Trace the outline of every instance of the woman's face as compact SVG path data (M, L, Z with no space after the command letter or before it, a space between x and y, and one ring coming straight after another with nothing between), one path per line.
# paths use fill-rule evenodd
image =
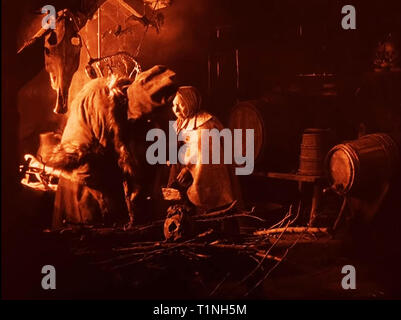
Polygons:
M180 98L179 95L176 95L173 101L173 105L172 109L177 118L185 118L183 111L183 106Z

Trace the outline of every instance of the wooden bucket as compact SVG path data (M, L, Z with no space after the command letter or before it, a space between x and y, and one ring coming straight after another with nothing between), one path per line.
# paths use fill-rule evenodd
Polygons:
M302 175L321 176L324 174L324 161L326 154L328 150L328 144L329 130L323 129L306 129L302 137L302 142L301 147L299 168L298 173Z
M358 139L337 145L330 150L325 161L325 165L330 183L332 187L336 192L341 194L358 192L376 184L391 178L398 168L399 164L399 148L395 141L387 134L369 134Z

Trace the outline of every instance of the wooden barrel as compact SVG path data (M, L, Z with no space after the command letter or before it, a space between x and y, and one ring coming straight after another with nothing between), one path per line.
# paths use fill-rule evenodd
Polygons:
M301 124L301 116L298 116L299 110L297 111L295 107L290 105L284 97L277 95L273 95L259 100L241 101L232 109L229 117L228 126L231 130L236 129L254 129L254 153L255 165L262 169L281 171L288 171L298 168L298 159L300 139L303 130ZM245 134L243 130L243 155L245 155Z
M385 134L368 134L356 140L337 145L330 150L325 161L325 165L332 188L337 192L341 194L358 192L380 182L390 178L398 168L399 164L399 147L389 135Z
M241 102L237 105L235 107L231 113L229 121L229 127L232 129L244 129L242 130L250 129L254 129L254 160L259 159L262 153L263 149L266 142L265 131L265 124L261 110L262 107L258 101L244 101L246 102ZM243 154L245 154L244 141L243 142Z
M306 129L302 136L302 142L301 147L299 168L298 173L302 175L321 176L324 174L324 161L326 154L328 150L329 140L329 130L325 129L319 129L315 128L313 129Z

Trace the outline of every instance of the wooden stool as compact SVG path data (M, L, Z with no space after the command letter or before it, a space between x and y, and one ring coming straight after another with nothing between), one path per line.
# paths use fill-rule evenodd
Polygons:
M290 173L266 172L268 173L255 173L255 175L275 179L298 182L298 187L301 194L304 192L304 183L313 183L313 190L311 208L309 219L309 226L312 226L317 216L317 210L320 204L321 199L323 191L323 183L325 180L325 176L317 176L305 175Z

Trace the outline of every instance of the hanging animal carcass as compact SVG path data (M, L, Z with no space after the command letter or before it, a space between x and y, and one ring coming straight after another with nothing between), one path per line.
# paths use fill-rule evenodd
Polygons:
M54 112L58 114L63 114L67 112L68 94L69 89L73 75L78 69L80 61L80 54L82 43L79 33L80 28L84 26L88 19L87 15L81 14L75 14L67 8L58 12L55 25L55 29L45 29L41 27L32 38L25 42L23 46L17 51L19 53L39 39L44 38L45 67L49 75L52 88L57 92L56 103Z
M68 101L68 93L72 78L79 66L80 58L80 52L82 44L81 39L78 33L79 30L72 14L65 9L60 15L56 25L56 29L51 31L45 38L45 66L46 70L49 74L52 88L57 92L57 96L56 105L54 109L54 113L62 114L66 113L68 109L67 105Z

